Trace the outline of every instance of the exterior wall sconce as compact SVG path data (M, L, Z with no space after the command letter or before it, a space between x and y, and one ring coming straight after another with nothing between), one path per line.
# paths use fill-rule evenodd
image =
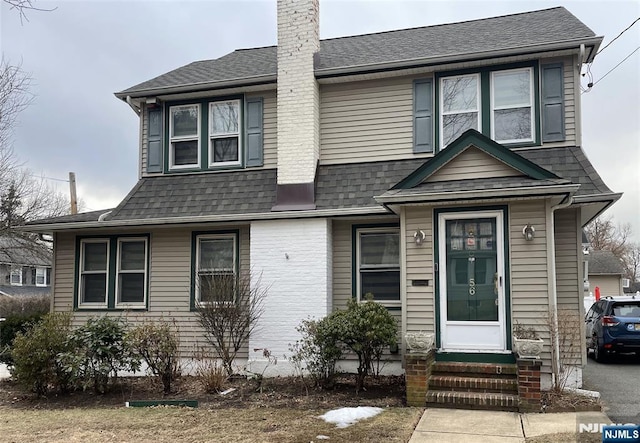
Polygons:
M415 244L419 246L422 245L426 237L426 236L425 232L420 229L418 229L414 234L414 238Z
M535 237L535 228L530 224L528 224L523 228L522 233L526 241L532 241Z

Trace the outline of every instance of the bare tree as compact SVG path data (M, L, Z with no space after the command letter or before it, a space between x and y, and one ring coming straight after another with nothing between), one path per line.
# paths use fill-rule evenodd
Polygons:
M632 233L631 225L629 223L619 224L615 224L612 216L601 216L592 221L585 229L592 249L595 250L608 250L621 259L624 255L629 245L629 240Z
M629 245L623 261L625 266L626 278L628 278L633 282L640 280L640 242L634 242Z
M196 306L199 322L205 331L207 340L212 346L217 356L221 361L228 376L233 375L233 363L238 353L243 346L247 346L250 335L256 330L257 323L264 310L264 301L267 295L267 289L262 285L260 277L252 280L250 273L245 273L237 276L233 273L206 273L197 275L196 290L199 295Z
M44 178L38 178L19 161L11 145L13 131L20 113L29 106L33 99L29 91L31 77L21 69L21 65L12 65L3 58L0 62L0 239L4 254L11 257L12 249L21 250L33 248L34 252L39 253L42 249L42 244L37 237L21 231L17 228L29 221L68 213L68 205L66 197L49 186Z
M9 5L10 9L17 11L20 17L21 22L28 21L27 12L30 11L39 11L50 12L58 8L52 8L50 9L46 8L42 8L35 6L33 0L2 0L5 4Z

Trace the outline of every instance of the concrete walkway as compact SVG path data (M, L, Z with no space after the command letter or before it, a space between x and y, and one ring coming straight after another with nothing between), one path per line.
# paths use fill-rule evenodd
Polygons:
M578 428L578 415L581 423L602 423L609 424L610 420L605 414L598 412L532 414L523 414L511 412L504 412L427 408L424 413L411 438L409 443L422 443L433 442L446 443L451 442L460 443L473 442L488 443L520 443L525 442L525 438L558 433L576 433Z

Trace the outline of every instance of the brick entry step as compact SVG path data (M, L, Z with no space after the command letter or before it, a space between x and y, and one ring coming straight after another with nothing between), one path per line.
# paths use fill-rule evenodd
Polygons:
M474 363L460 362L433 362L426 397L426 406L465 409L476 409L510 411L518 411L519 403L517 369L515 364Z

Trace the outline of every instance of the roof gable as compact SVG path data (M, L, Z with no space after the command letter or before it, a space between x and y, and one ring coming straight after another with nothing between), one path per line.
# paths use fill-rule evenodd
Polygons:
M436 182L467 179L477 179L524 176L523 172L514 168L503 161L472 145L469 145L439 169L425 179L424 182Z
M559 179L555 174L541 167L499 144L475 130L471 129L466 131L458 138L393 187L392 190L412 188L424 182L442 180L444 168L465 162L468 157L477 157L477 151L481 151L484 155L492 158L491 162L496 166L501 165L486 177L470 177L474 178L483 178L517 176L526 176L536 180ZM508 174L508 168L515 173ZM432 180L433 176L437 179Z

